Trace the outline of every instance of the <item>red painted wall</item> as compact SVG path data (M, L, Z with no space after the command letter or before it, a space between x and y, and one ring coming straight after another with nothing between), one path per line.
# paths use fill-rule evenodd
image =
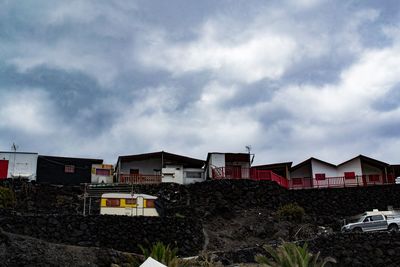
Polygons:
M0 180L3 180L7 178L8 172L8 160L0 160Z

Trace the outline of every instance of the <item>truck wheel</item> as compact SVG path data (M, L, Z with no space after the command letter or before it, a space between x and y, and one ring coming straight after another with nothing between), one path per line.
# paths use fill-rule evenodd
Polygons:
M353 232L358 233L362 233L362 229L359 227L357 227L353 229Z
M399 229L397 225L395 224L391 224L390 226L389 224L388 230L391 232L398 232Z

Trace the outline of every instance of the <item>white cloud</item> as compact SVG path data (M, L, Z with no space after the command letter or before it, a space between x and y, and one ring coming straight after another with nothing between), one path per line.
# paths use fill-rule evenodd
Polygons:
M34 135L48 135L55 131L55 122L51 115L53 108L51 105L48 96L42 91L37 89L25 90L17 93L9 92L5 92L1 93L2 105L0 105L0 128L7 129L12 129Z
M291 36L271 30L263 29L259 31L247 30L243 33L238 33L238 36L225 38L223 31L229 26L225 25L220 25L219 22L209 21L201 28L198 34L198 38L191 42L180 44L169 42L164 34L155 33L152 38L151 45L145 47L138 54L143 64L151 67L155 67L165 69L178 76L190 72L212 71L216 77L231 81L237 81L247 83L251 83L265 78L272 79L278 79L292 62L296 57L297 43Z

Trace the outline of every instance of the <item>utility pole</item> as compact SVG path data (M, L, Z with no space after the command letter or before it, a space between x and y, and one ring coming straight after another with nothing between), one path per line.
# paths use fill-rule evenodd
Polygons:
M13 141L12 147L11 145L11 149L13 153L13 172L11 176L14 176L15 174L16 157L16 154L18 147Z

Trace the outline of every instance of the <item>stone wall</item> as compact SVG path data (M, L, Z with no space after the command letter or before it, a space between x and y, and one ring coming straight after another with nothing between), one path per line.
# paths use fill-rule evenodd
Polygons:
M282 188L273 182L265 181L258 182L247 180L220 180L216 181L209 181L187 185L182 185L167 183L156 185L134 185L134 193L145 193L158 196L167 216L173 216L177 213L199 218L217 215L229 214L232 209L245 209L253 207L260 207L275 210L284 204L296 202L308 213L322 218L333 215L341 218L377 208L381 210L386 209L389 205L400 208L400 185L392 185L351 188L327 189L287 190ZM82 189L78 187L64 187L44 185L29 186L27 190L21 190L18 194L17 211L41 214L81 214L83 204ZM99 209L99 202L92 198L92 210L95 214Z
M344 234L339 233L332 235L322 236L309 243L310 250L321 251L321 257L329 256L334 257L337 261L339 266L400 266L400 233L395 233L379 232L377 233L358 233Z
M92 246L109 248L129 252L141 252L137 245L141 245L145 247L158 241L178 247L180 255L196 255L202 248L204 241L204 237L201 224L196 220L185 218L170 217L166 218L154 217L138 217L116 216L84 216L59 215L23 216L11 215L6 217L1 217L1 225L4 231L34 237L51 242L65 244L85 246Z

